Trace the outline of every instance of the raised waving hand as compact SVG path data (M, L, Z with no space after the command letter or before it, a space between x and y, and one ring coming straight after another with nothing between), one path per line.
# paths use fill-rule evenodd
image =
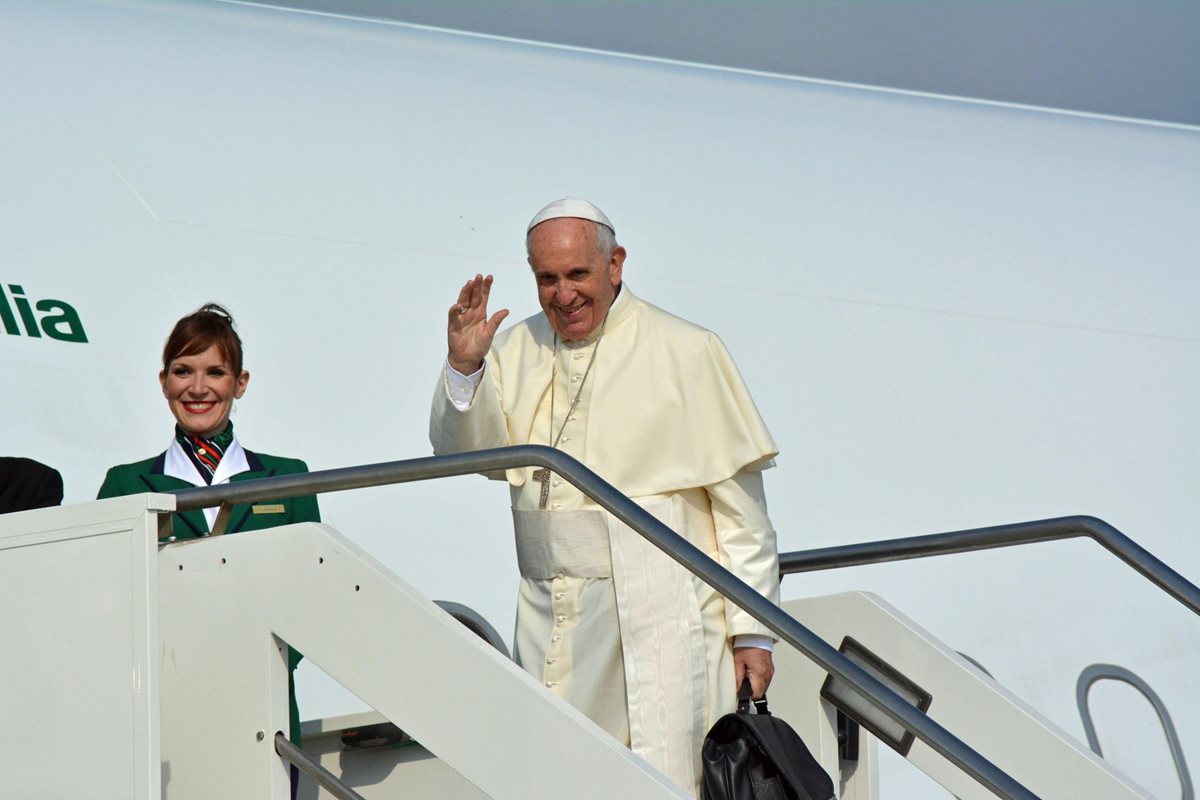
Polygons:
M508 309L501 309L488 318L487 307L493 276L483 276L478 274L472 279L468 280L460 291L457 303L449 309L447 335L449 364L462 375L469 375L480 369L498 328L509 313Z

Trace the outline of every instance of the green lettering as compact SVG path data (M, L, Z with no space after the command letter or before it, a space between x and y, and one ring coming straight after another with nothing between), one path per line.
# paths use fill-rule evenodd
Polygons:
M41 312L57 311L57 314L48 314L40 319L42 329L48 337L58 340L71 342L88 343L87 337L78 314L72 306L62 301L50 299L38 301L36 305L37 310Z
M5 331L8 335L20 335L15 319L8 301L7 295L0 286L0 320L3 324Z
M24 295L24 291L21 286L10 284L8 287L13 296L13 300L17 307L21 318L24 324L26 334L32 338L40 338L42 334L38 329L37 324L29 304L28 300Z

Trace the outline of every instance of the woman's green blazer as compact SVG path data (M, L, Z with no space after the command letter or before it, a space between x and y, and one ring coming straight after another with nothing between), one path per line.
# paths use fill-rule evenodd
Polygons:
M320 516L316 496L309 495L290 499L261 501L233 506L227 533L264 529L299 522L320 522ZM151 459L110 468L98 493L98 499L150 492L167 492L180 489L193 488L191 484L164 473L165 452ZM243 448L250 470L230 477L231 483L280 475L309 472L302 460L251 452ZM209 529L204 513L200 510L173 513L172 535L179 541L208 535Z

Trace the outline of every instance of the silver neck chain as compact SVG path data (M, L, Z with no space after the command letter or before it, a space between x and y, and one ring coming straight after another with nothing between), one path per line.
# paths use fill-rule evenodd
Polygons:
M593 347L592 353L586 369L577 391L564 418L556 436L554 436L550 446L556 448L562 436L566 426L579 402L588 377L595 362L599 346L605 332L607 321L607 313L601 325L599 334ZM557 361L559 340L556 332L554 338L552 363L550 421L550 431L553 436L554 426L555 386L558 365Z

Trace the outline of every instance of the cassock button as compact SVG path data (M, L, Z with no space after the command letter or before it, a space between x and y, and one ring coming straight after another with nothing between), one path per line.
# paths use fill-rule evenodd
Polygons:
M564 592L556 592L554 596L555 600L561 600L564 596Z
M558 615L556 618L558 623L562 623L566 621L566 616L564 615Z
M576 360L582 360L584 356L583 353L575 353L573 357Z
M562 481L560 480L556 480L551 484L555 487L558 487L562 485Z
M546 659L546 663L551 665L557 662L558 660L559 659L553 657L549 657Z
M562 579L566 578L564 573L560 571L554 576L558 579Z
M552 688L557 685L556 682L550 681L546 681L545 683L546 687L551 688Z
M576 375L571 378L571 382L574 383L578 383L581 377L582 376Z
M553 642L557 642L561 640L561 636L557 634L556 634L552 637L551 641Z

